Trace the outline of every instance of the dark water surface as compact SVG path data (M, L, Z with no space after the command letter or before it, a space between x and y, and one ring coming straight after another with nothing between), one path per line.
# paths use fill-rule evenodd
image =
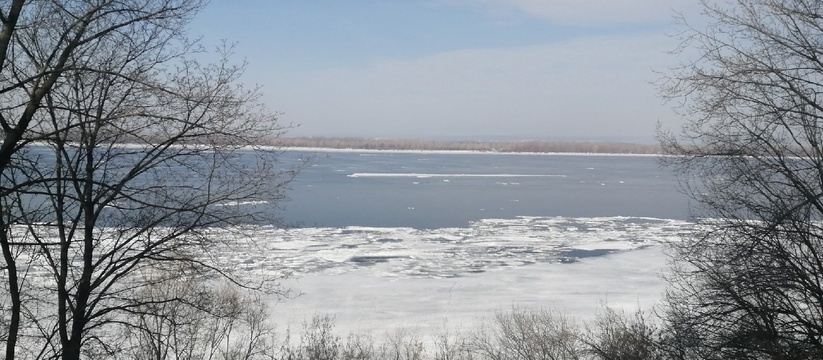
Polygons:
M616 156L477 154L407 153L391 152L309 152L290 151L283 155L284 160L314 155L311 166L302 172L292 184L291 201L285 204L284 219L287 223L303 226L338 227L352 226L434 228L463 227L474 221L493 218L504 219L526 216L600 217L613 216L648 217L684 220L688 218L688 199L677 191L675 178L668 170L660 167L654 156Z

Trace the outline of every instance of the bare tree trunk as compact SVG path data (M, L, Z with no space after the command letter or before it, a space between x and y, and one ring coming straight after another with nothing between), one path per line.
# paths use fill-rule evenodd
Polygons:
M5 261L5 265L8 278L9 294L11 302L11 313L5 352L6 359L11 360L15 358L15 352L19 329L20 327L21 301L19 283L17 276L16 260L12 254L7 236L9 235L4 231L0 231L0 247L2 247L3 256ZM0 226L7 229L4 225L4 220L0 213Z
M9 294L11 302L11 314L9 323L8 336L6 343L5 350L6 359L14 359L20 324L21 301L19 284L17 274L16 261L10 247L7 231L8 227L5 223L5 218L4 209L0 208L0 245L5 263L5 270L8 276ZM3 20L3 25L0 31L0 69L3 69L7 60L8 49L17 26L17 22L23 7L25 0L14 0L11 5ZM10 128L7 122L0 116L0 123L6 135L9 132ZM7 160L0 162L0 173L2 173L8 164L8 157L1 156ZM4 139L3 151L9 152L6 148Z
M94 129L85 135L89 138L82 141L87 142L88 150L85 154L84 182L82 180L82 194L83 232L82 239L84 252L82 256L82 265L81 276L77 285L77 289L75 293L70 335L67 342L63 346L62 360L80 360L82 341L87 322L87 308L92 289L91 282L94 267L93 260L95 256L95 228L96 224L95 215L94 189L95 167L94 151L96 142ZM90 125L96 128L99 124ZM61 324L62 327L68 324Z

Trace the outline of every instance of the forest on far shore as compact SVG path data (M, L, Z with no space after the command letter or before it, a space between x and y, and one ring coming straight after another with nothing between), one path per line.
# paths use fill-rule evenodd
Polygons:
M344 137L285 137L272 140L273 145L284 147L294 147L340 149L385 150L448 151L468 151L514 153L582 153L605 154L660 154L660 147L656 144L645 144L610 142L580 141L540 141L536 140L518 141L443 141L429 140Z

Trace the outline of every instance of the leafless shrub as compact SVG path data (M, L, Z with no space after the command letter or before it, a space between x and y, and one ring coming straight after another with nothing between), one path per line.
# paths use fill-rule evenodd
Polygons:
M343 352L343 344L339 336L334 333L334 318L328 315L315 315L308 321L303 323L302 331L300 334L299 344L292 344L291 333L289 332L283 342L281 347L280 356L283 360L333 360L340 359Z
M269 318L269 308L258 294L245 292L240 288L226 284L217 287L192 279L186 279L172 286L165 284L145 292L146 301L134 310L134 316L123 320L130 324L123 336L127 343L122 346L126 350L116 355L122 359L195 359L240 360L273 359L276 354L275 329ZM175 301L168 301L171 293Z
M638 310L631 316L608 307L604 307L603 311L596 318L593 323L586 326L586 330L582 335L582 340L585 345L585 353L597 359L612 360L633 360L656 359L661 358L656 340L659 336L659 332L655 324L651 322L646 314Z
M459 331L455 332L446 327L444 327L442 331L435 335L433 351L433 358L437 360L469 360L473 359L472 349L470 339Z
M570 359L579 359L583 343L579 339L577 325L562 313L550 310L514 308L508 312L497 312L490 322L484 322L478 332L474 335L472 343L473 350L481 359L500 360Z
M426 354L424 346L418 334L405 329L399 329L394 333L386 337L380 345L378 353L380 359L407 360L420 360L424 359Z
M582 328L571 318L559 311L542 309L514 308L508 311L497 312L491 317L482 321L475 331L455 331L447 328L429 337L427 341L417 333L404 329L377 338L369 334L349 334L344 342L334 329L334 318L327 316L316 316L304 324L299 343L291 343L288 338L283 343L278 359L289 360L421 360L425 359L446 360L529 360L562 359L625 360L648 359L681 359L673 352L665 352L659 340L663 338L662 332L646 313L639 311L630 316L607 307L590 323Z
M344 360L365 360L378 359L378 353L376 352L374 340L372 336L365 334L349 334L347 337L346 342L342 349L340 358Z

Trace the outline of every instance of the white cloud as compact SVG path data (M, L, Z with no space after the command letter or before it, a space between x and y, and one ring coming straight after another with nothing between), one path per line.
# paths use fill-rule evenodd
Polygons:
M671 59L663 52L671 48L670 39L662 36L610 37L580 39L564 43L517 48L460 50L414 60L380 62L366 68L328 71L317 75L297 88L282 89L270 95L277 108L286 112L287 120L304 124L296 133L327 135L389 135L393 136L476 135L498 135L531 137L652 135L655 121L671 114L656 96L654 87L648 83L655 78L652 68L663 69Z
M478 6L494 13L503 14L515 11L546 19L554 24L571 25L583 25L587 26L638 23L663 23L670 22L675 11L690 13L696 9L697 1L691 0L548 0L443 0L451 3Z

